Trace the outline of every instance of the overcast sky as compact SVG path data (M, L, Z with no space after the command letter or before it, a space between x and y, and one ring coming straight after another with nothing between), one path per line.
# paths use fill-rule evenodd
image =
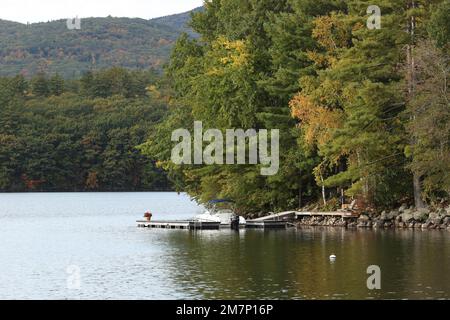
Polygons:
M137 17L146 19L184 12L202 5L203 0L0 0L0 19L25 23L30 22L47 22L45 21L81 17L105 17L109 15L116 17Z

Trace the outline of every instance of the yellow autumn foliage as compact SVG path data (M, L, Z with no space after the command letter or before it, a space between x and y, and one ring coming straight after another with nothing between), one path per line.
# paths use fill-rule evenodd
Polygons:
M221 53L222 57L219 58L221 64L226 65L230 65L233 67L239 67L243 66L247 64L249 60L249 53L245 41L241 40L231 41L224 37L225 36L220 36L213 44L213 50Z
M329 16L323 16L317 17L314 21L313 37L317 40L319 44L325 48L328 52L333 52L339 48L347 47L349 37L351 34L347 28L344 19L340 16L336 14L333 14Z

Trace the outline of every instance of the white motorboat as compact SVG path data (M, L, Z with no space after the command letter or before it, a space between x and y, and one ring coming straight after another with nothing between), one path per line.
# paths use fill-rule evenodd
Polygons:
M220 222L221 227L231 227L232 222L237 216L237 215L231 205L234 203L229 200L213 200L208 203L207 208L205 212L194 217L194 221L207 222ZM246 220L243 216L239 216L239 227L246 227Z

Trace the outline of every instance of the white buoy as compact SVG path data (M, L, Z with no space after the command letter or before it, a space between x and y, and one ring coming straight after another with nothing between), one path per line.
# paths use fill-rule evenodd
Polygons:
M329 259L330 257L330 261L335 261L337 257L335 257L337 256L333 254L331 255L330 255Z

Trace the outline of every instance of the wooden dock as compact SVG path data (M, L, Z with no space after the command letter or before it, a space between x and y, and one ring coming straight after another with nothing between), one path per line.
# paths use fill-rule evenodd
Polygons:
M334 212L296 212L295 215L297 219L300 219L304 217L332 217L349 218L353 218L358 217L358 214L352 213L354 212L341 211L338 211Z
M186 221L147 221L143 220L141 221L137 221L138 227L154 229L162 229L195 230L220 230L220 222L208 222L190 221L192 220Z
M300 220L306 217L335 217L345 219L358 217L358 215L350 211L320 212L309 212L287 211L247 221L246 225L240 225L240 228L257 229L285 229L289 226L295 226L294 223L296 220ZM221 225L220 222L203 222L191 220L167 221L166 220L160 221L153 221L142 220L137 221L138 227L154 229L203 230L218 230L227 228L231 228L231 225Z

